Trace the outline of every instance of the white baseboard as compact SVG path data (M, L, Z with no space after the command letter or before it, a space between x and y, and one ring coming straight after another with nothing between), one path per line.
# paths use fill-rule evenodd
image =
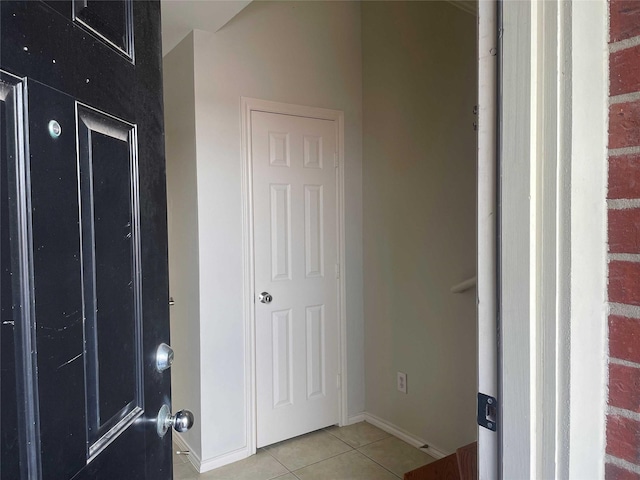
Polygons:
M199 472L202 473L224 466L249 457L251 454L248 448L245 447L240 449L218 456L201 461Z
M179 450L190 452L186 457L196 470L199 471L201 461L199 457L195 451L179 433L173 431L173 442L175 443Z
M365 413L361 413L356 415L348 417L347 422L342 426L346 426L361 422L365 420L366 415Z
M243 448L214 457L206 459L201 459L189 445L183 437L179 434L174 432L173 439L180 450L187 450L191 453L187 457L189 461L199 473L204 473L209 471L226 465L246 458L250 456L248 448Z
M443 458L449 454L444 450L432 445L431 443L408 432L387 421L367 412L365 412L349 417L345 426L365 421L396 437L417 448L431 456L437 459ZM174 432L173 439L180 450L187 450L191 453L186 457L198 472L203 473L249 457L251 454L248 448L243 448L215 457L203 460L194 451L180 434ZM427 444L428 448L420 448Z
M431 443L410 433L391 423L372 414L366 412L358 416L369 423L417 448L431 456L437 459L443 458L449 455L446 451L435 446ZM420 448L427 444L428 448Z

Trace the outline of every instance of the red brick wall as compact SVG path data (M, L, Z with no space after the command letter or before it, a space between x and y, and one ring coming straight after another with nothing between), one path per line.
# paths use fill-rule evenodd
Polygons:
M610 92L609 131L608 240L610 257L608 291L611 313L609 317L609 405L606 434L606 479L611 480L640 480L640 0L610 0Z

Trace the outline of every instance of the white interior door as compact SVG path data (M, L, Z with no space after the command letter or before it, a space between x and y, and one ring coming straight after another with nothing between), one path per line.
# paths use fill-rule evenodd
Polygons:
M255 282L257 448L337 423L339 419L338 377L340 362L338 314L338 264L336 143L337 133L335 121L253 111L251 115L251 152L253 168L253 210ZM269 293L269 298L259 298L262 292Z

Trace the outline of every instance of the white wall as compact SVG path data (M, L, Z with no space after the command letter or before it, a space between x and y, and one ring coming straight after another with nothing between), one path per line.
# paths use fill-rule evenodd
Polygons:
M193 35L190 34L164 58L164 94L168 205L169 263L170 294L176 302L170 309L171 320L171 345L175 353L175 362L171 369L172 381L173 412L185 407L192 411L199 420L201 416L200 387L200 350L199 279L197 182L195 124ZM200 451L200 423L196 422L193 428L184 435L190 446Z
M475 140L473 107L476 103L476 18L444 2L362 2L363 94L364 295L365 319L366 410L448 453L476 439L476 332L475 291L452 295L449 287L475 275L475 194ZM408 395L396 390L396 371L408 374Z
M202 398L203 402L199 421L202 427L202 460L206 461L245 447L244 358L242 231L240 100L241 96L341 110L345 113L346 260L349 385L349 413L360 413L364 407L362 272L362 214L361 165L362 117L360 8L357 2L254 2L217 33L194 31L197 160L198 231L200 249L200 314Z

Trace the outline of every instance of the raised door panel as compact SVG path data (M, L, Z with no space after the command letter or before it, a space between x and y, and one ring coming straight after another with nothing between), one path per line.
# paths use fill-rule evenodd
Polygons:
M290 152L289 135L288 133L274 132L269 132L269 163L271 166L282 167L290 167Z
M306 360L307 366L307 399L325 396L326 373L325 364L326 353L325 336L325 324L324 305L311 306L306 308L306 352L307 356Z
M293 388L292 381L293 365L292 310L288 310L272 312L272 351L273 379L273 407L277 408L293 403Z
M324 273L324 210L323 185L304 185L304 205L305 209L304 213L305 235L305 275L307 278L312 277L322 277Z
M133 60L134 49L133 22L133 0L73 0L73 7L74 20L82 25L108 44Z
M87 396L89 459L96 455L143 413L143 398L141 352L141 296L137 146L137 139L135 126L83 105L77 104L78 158L81 213L81 231L85 320Z
M271 184L270 189L271 193L270 197L271 213L270 217L272 281L291 280L291 186L284 184Z
M305 168L310 168L323 169L323 139L321 136L305 135L303 137L304 148L303 153L303 164Z

